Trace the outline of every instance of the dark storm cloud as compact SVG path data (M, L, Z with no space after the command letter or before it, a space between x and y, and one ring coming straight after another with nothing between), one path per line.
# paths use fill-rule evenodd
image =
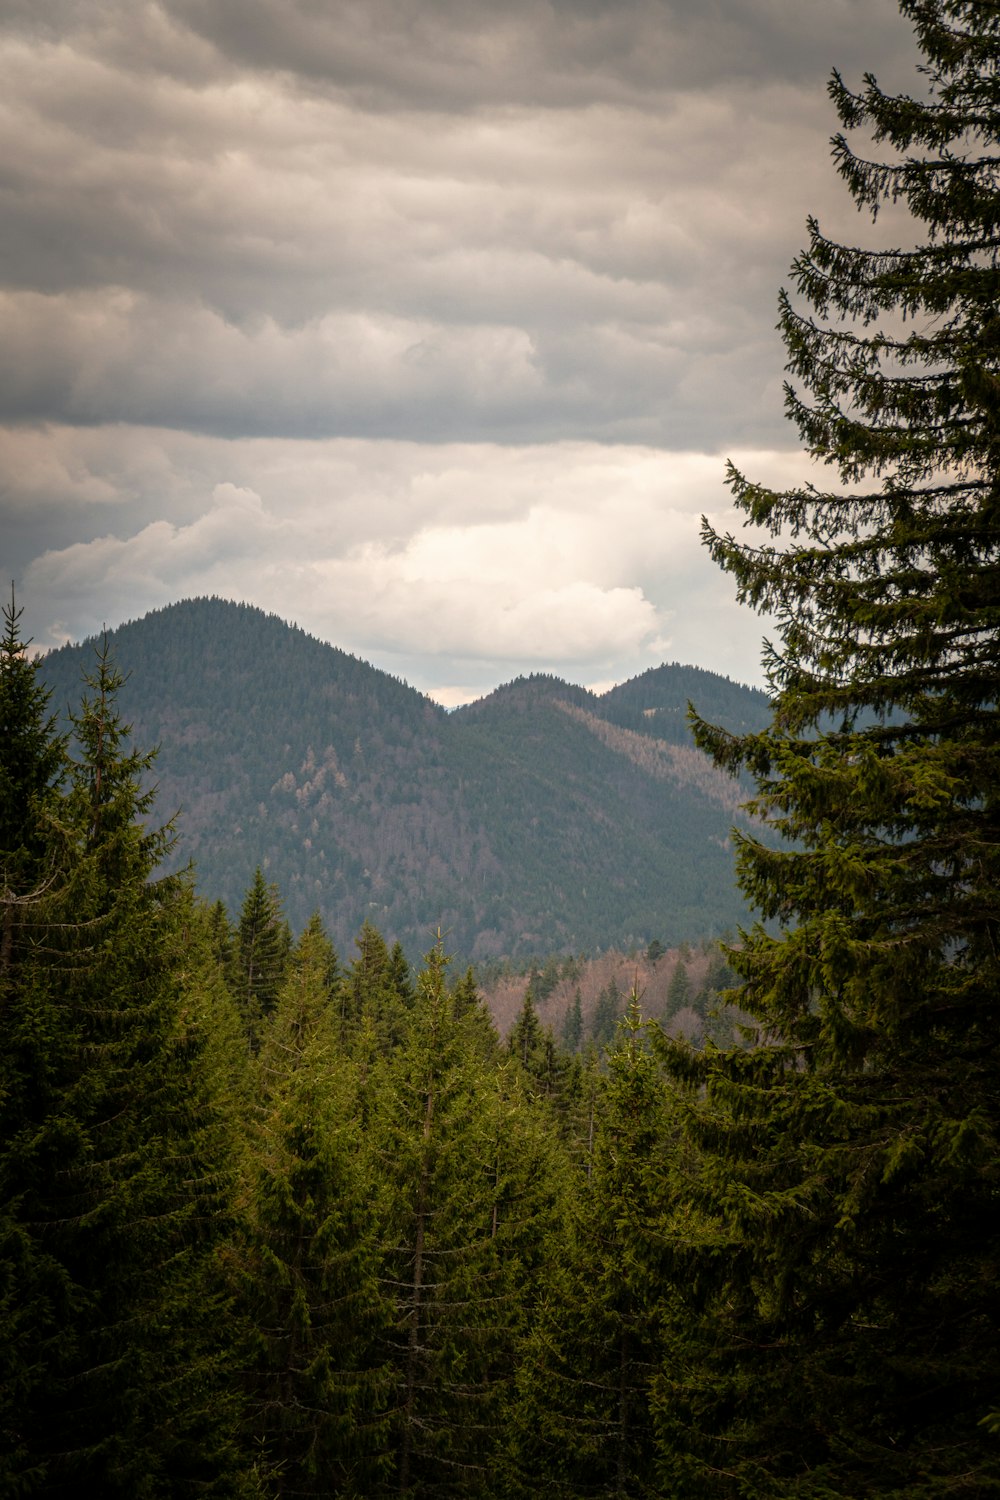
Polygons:
M0 20L2 30L31 42L67 46L129 68L169 74L199 83L238 70L287 71L393 107L430 102L435 109L523 102L544 107L657 94L678 88L704 89L751 77L811 83L831 67L893 67L899 59L901 24L893 6L867 0L687 0L505 0L502 6L491 0L281 0L133 0L6 0Z
M783 139L789 109L808 119L816 104L786 90L770 93L775 119L757 119L751 157L744 98L685 96L655 115L609 108L482 117L365 115L338 102L307 100L251 81L195 91L168 79L155 89L94 59L60 51L35 72L11 73L7 108L0 122L8 165L0 189L0 256L7 275L0 312L10 358L0 385L0 404L12 420L153 423L233 434L368 435L548 441L580 435L674 446L742 440L749 424L778 424L740 393L761 389L749 373L769 345L776 274L791 227L781 216L775 160L806 168L806 152Z
M673 89L704 90L751 78L809 81L830 58L850 68L863 38L867 65L894 45L894 30L867 0L828 0L791 4L786 0L703 0L696 6L688 0L508 0L500 7L488 0L416 5L410 0L367 0L323 6L300 0L279 7L263 0L170 0L169 13L215 46L221 56L261 70L281 70L352 95L368 106L473 109L506 103L545 107L652 101Z

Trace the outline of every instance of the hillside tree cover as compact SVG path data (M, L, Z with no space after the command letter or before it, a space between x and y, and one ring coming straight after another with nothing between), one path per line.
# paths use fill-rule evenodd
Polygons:
M12 604L0 655L4 821L0 1021L0 1310L3 1365L1 1491L17 1495L68 1496L85 1487L109 1496L488 1493L538 1267L558 1245L556 1207L568 1179L568 1163L494 1032L469 973L447 988L444 953L434 948L414 987L404 956L366 926L356 962L345 974L317 918L286 955L274 1001L256 1007L247 1031L247 967L233 960L241 939L223 909L198 905L186 880L156 873L170 833L156 824L138 780L150 757L130 748L115 703L120 676L101 655L77 722L78 760L55 731L35 664L26 655ZM281 931L280 897L255 877L243 910L267 909Z
M775 491L731 471L734 501L770 542L705 532L714 558L735 578L740 598L778 618L778 640L765 657L775 705L766 731L732 736L698 721L696 735L720 765L754 774L753 810L790 841L778 849L738 833L740 884L764 920L732 948L739 1004L758 1026L753 1049L695 1055L667 1045L668 1066L691 1086L685 1204L699 1216L675 1241L674 1278L690 1292L677 1327L679 1354L657 1390L665 1494L930 1497L1000 1491L1000 1462L990 1420L1000 1392L997 1327L1000 1081L996 1003L1000 987L1000 192L1000 6L989 0L900 0L923 53L922 81L913 96L885 94L870 75L856 93L835 73L829 90L843 126L874 137L871 153L835 137L834 160L859 210L906 207L912 245L870 251L827 238L814 220L780 308L789 362L788 410L810 454L833 471L837 484Z
M141 745L159 745L156 770L161 808L176 815L177 844L167 868L197 867L199 890L238 917L256 867L282 890L283 914L299 932L316 910L346 963L366 917L415 959L439 925L448 935L449 951L462 963L645 943L655 934L694 938L729 928L747 911L734 885L726 833L741 792L694 748L683 716L693 691L719 721L735 729L759 716L765 696L717 677L665 666L636 680L643 707L615 689L599 697L554 678L525 678L451 714L390 676L256 609L218 599L188 599L119 627L110 635L116 661L126 678L120 701ZM73 704L93 647L85 642L46 655L41 671L59 710Z

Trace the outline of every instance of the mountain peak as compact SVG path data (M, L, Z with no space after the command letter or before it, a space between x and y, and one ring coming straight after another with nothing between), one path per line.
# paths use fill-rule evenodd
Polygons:
M761 709L753 693L696 668L658 668L599 697L546 672L530 673L451 713L401 681L254 606L203 597L179 602L108 632L116 663L127 676L120 707L140 746L160 745L156 771L161 819L177 813L177 864L195 860L199 892L237 911L258 865L280 887L293 926L318 911L343 954L366 918L411 952L423 952L438 927L463 961L696 937L730 926L745 914L735 886L728 836L732 813L691 747L685 717L688 686L724 709L720 722L749 719ZM76 704L93 654L86 643L52 652L42 663L56 709ZM663 743L684 744L707 773L702 776Z

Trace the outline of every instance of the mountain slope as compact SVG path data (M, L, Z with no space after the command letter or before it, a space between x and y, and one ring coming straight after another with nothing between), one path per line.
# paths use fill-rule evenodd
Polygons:
M741 915L727 839L739 796L679 734L692 672L725 708L733 728L761 710L762 696L695 669L663 667L600 697L551 677L521 679L450 715L404 683L252 607L202 598L168 607L112 632L115 659L129 677L122 694L122 709L142 745L159 744L159 815L178 813L176 863L195 859L200 892L237 910L258 862L279 886L295 927L318 908L343 955L366 916L414 955L429 947L440 925L453 952L466 959L699 935L729 925ZM43 670L60 711L79 700L81 672L94 657L87 643L51 653Z

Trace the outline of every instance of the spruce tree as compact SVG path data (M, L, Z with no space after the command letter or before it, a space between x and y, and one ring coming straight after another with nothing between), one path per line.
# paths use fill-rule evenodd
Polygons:
M486 1492L499 1435L501 1401L510 1373L517 1318L517 1284L507 1252L515 1253L521 1242L507 1216L515 1193L509 1156L499 1147L496 1120L499 1096L484 1060L479 1016L446 987L444 955L439 945L427 955L404 1043L379 1061L367 1134L376 1156L381 1228L383 1285L395 1304L397 1319L386 1349L397 1371L393 1493L472 1496Z
M401 944L398 940L393 944L389 957L389 977L391 986L404 1006L408 1008L412 1006L415 996L415 991L410 972L410 967Z
M253 1329L246 1381L249 1403L248 1435L274 1473L273 1488L278 1495L371 1495L387 1463L386 1409L391 1377L377 1351L388 1326L389 1306L378 1288L369 1183L365 1176L351 1069L338 1041L339 1024L330 993L337 958L317 918L313 918L297 944L257 1063L258 1091L245 1173L243 1213L232 1256L244 1319Z
M488 1006L479 989L473 970L470 966L464 974L456 980L451 989L452 1008L455 1020L463 1025L463 1029L477 1040L482 1062L489 1063L497 1060L502 1050L497 1030Z
M65 739L56 733L55 716L49 712L49 695L38 678L39 662L27 656L28 641L20 639L20 618L23 612L13 599L3 608L4 630L0 645L0 850L4 924L0 934L0 979L13 959L14 931L19 911L26 912L40 896L53 871L55 859L54 795L66 775Z
M414 1002L414 991L407 962L400 944L395 942L391 952L378 929L366 919L355 942L358 950L341 989L341 1026L343 1039L349 1044L361 1043L370 1050L387 1055L402 1043L407 1033L408 1013Z
M566 1012L564 1019L562 1031L562 1039L564 1047L572 1054L578 1051L582 1040L583 1032L582 1001L580 986L576 985L572 1001Z
M259 865L242 905L232 962L232 989L242 1012L249 1041L254 1050L259 1046L265 1022L274 1010L285 975L291 943L291 934L283 915L281 899L276 886L266 883Z
M225 905L221 900L217 900L209 909L208 920L212 952L223 974L229 973L232 967L234 954L234 934Z
M617 1026L622 1013L622 996L613 977L599 994L591 1022L591 1037L595 1045L602 1048L612 1045L615 1039Z
M693 989L684 959L678 957L668 988L664 1010L664 1020L674 1017L692 1001Z
M667 1096L645 1036L638 998L634 992L597 1086L595 1121L586 1174L580 1174L561 1241L550 1241L549 1252L538 1272L537 1302L519 1366L506 1451L505 1495L658 1496L650 1391L661 1353L660 1301L668 1294L661 1277L656 1245L667 1193L661 1166L669 1129Z
M538 1097L555 1101L565 1084L568 1072L568 1058L558 1050L551 1026L541 1025L529 985L507 1041L507 1055L515 1059L525 1073Z
M4 1070L2 1178L9 1219L3 1252L17 1258L29 1324L15 1331L22 1351L31 1332L30 1375L16 1370L19 1386L13 1488L53 1496L91 1489L107 1496L230 1490L235 1482L232 1418L219 1292L211 1274L211 1224L225 1206L227 1127L215 1098L206 1027L187 991L189 963L180 925L187 897L180 881L154 879L157 862L170 844L170 830L147 825L153 796L140 785L151 759L131 749L114 701L122 680L103 651L75 724L79 755L58 809L62 862L31 917L32 932L7 972L0 1024ZM46 800L28 794L20 854L28 853L52 821Z
M36 1139L37 1122L49 1096L51 1074L59 1065L53 1053L55 1025L44 979L38 972L38 950L68 874L68 848L63 833L61 786L67 771L64 742L56 734L48 696L38 679L38 661L30 659L20 633L20 613L13 598L4 609L5 628L0 645L0 1492L30 1491L39 1466L30 1431L30 1416L46 1383L49 1363L59 1344L71 1291L64 1269L34 1232L30 1199L36 1165L46 1146Z
M737 833L739 883L764 920L730 949L739 1006L757 1025L755 1047L697 1058L668 1044L669 1067L702 1092L693 1094L675 1247L675 1279L691 1294L660 1389L662 1484L672 1494L923 1497L1000 1491L1000 1462L986 1420L1000 1388L997 1334L1000 1065L996 1000L1000 987L1000 253L997 163L1000 140L1000 7L991 0L900 0L923 53L923 81L912 97L885 94L870 75L856 93L835 73L829 89L843 126L875 137L871 155L837 135L833 155L859 209L906 208L909 244L871 251L827 238L814 220L779 309L792 377L786 404L809 453L837 479L777 492L730 471L734 501L770 542L705 533L714 558L734 576L741 599L777 617L778 639L765 656L774 705L769 728L735 737L697 720L696 736L721 765L756 778L752 811L787 840L780 846Z

